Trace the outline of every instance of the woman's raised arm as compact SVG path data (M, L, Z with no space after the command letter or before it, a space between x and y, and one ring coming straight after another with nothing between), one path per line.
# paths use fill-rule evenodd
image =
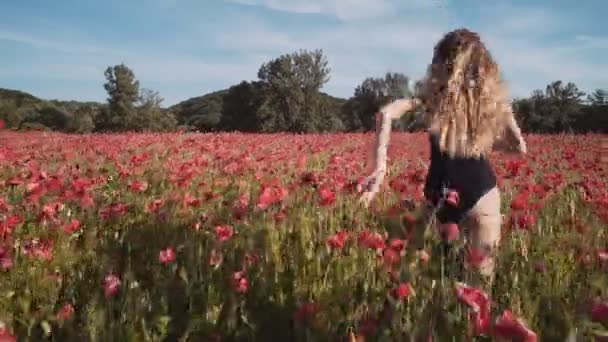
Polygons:
M523 154L527 153L527 147L520 128L513 114L511 107L507 105L503 105L503 109L506 115L503 128L501 132L501 136L495 144L494 149L510 153L518 153Z
M373 163L367 167L369 172L369 166L373 166L373 170L371 175L366 178L364 186L367 188L361 199L367 207L379 189L387 170L386 164L387 162L387 152L392 123L393 120L397 120L405 113L414 109L416 105L421 101L417 99L398 99L382 107L376 115L376 134L375 145L372 152L372 157Z

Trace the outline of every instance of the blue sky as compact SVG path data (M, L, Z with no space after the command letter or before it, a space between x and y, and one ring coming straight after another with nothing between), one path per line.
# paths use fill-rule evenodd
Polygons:
M608 3L604 0L493 0L117 0L1 0L0 5L0 87L19 89L43 98L105 101L103 72L107 66L123 62L133 69L142 87L158 90L168 105L246 80L255 80L260 64L282 54L304 49L323 48L332 70L331 78L322 91L341 97L351 96L355 87L367 76L381 76L388 71L402 72L414 78L420 77L431 57L433 46L444 33L463 26L479 32L501 66L512 96L526 96L556 79L574 82L584 91L608 87Z

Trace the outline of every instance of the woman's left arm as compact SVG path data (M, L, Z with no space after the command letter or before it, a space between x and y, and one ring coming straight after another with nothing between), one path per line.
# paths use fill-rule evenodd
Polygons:
M522 135L521 130L518 125L512 112L508 117L506 124L506 129L508 133L512 135L512 136L517 142L517 151L522 154L525 154L527 151L527 147Z
M509 104L503 104L502 109L505 116L504 117L503 125L497 142L496 140L494 144L494 149L506 152L514 152L524 154L527 152L527 147L522 135L521 129L518 125L511 108Z

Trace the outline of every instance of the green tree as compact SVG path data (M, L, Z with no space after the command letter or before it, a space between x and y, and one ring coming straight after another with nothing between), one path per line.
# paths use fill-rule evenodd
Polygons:
M223 105L220 124L221 129L227 131L233 131L254 132L260 130L258 119L258 112L264 102L263 89L263 85L259 82L252 82L242 81L240 84L230 87L223 98Z
M588 95L588 100L592 105L601 106L608 106L608 90L604 89L596 89L592 94Z
M137 110L137 116L140 123L139 128L148 131L153 131L158 132L163 131L167 131L175 129L177 125L177 121L174 115L171 111L162 109L161 106L163 99L158 92L149 89L143 88L139 95Z
M305 50L283 55L261 66L258 73L264 100L257 113L259 126L262 131L276 131L311 132L318 131L326 120L322 116L325 111L318 109L324 104L321 99L320 90L329 79L330 68L322 50L309 51Z
M66 127L67 132L74 133L79 133L79 134L92 132L95 129L94 120L96 113L96 111L94 107L90 105L84 105L76 109L72 114L71 118Z
M224 103L224 97L228 90L220 90L201 96L188 99L177 104L168 109L175 114L179 124L183 126L202 131L213 131L217 130L221 120Z
M608 133L608 91L603 89L597 89L591 94L587 96L587 105L583 110L577 123L578 132L585 132Z
M108 108L100 113L96 125L99 130L124 131L141 129L141 122L138 120L135 105L139 98L139 81L136 80L133 71L123 64L106 68L104 75L107 81L104 85L104 89L108 92Z
M22 108L17 105L16 101L10 100L2 100L0 103L0 120L3 121L6 128L14 128L18 127L20 123L23 119L23 113Z
M374 114L384 105L395 99L405 97L411 97L413 92L409 86L410 79L402 73L387 72L383 78L367 78L359 85L355 88L354 95L345 105L343 112L344 121L349 129L355 131L367 131L375 129L375 118ZM405 130L413 123L413 116L406 116L394 124L395 128Z
M521 123L525 131L544 133L572 131L577 127L576 122L580 120L584 107L582 101L584 94L575 84L570 82L565 84L561 81L554 81L546 86L545 90L534 90L529 98L522 99L518 99L513 102L513 109Z
M584 92L580 91L576 85L570 82L565 85L560 81L554 81L546 87L545 93L547 101L546 106L547 112L543 114L546 117L550 117L553 124L552 130L560 132L573 130L572 124L576 120L578 115L580 115L582 107L582 100L585 94Z
M35 119L31 120L40 124L53 130L64 131L66 128L70 119L70 115L62 108L51 104L44 104L41 108L37 110L37 116Z

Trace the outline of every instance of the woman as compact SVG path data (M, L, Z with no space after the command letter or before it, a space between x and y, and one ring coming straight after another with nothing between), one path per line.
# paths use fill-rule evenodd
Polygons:
M458 29L445 35L435 47L433 59L416 97L412 99L403 99L395 101L382 108L377 118L377 135L374 153L375 168L366 181L367 189L360 200L367 206L378 191L386 173L387 148L392 121L398 119L406 112L415 111L418 106L422 106L424 119L428 128L431 150L431 161L424 188L424 193L427 203L424 217L429 218L433 213L441 225L458 224L468 235L469 242L486 256L479 266L481 274L493 277L494 265L493 251L499 245L501 224L500 193L496 186L496 178L488 159L488 154L500 144L503 150L526 153L526 146L507 99L500 77L498 67L478 35L466 29Z

